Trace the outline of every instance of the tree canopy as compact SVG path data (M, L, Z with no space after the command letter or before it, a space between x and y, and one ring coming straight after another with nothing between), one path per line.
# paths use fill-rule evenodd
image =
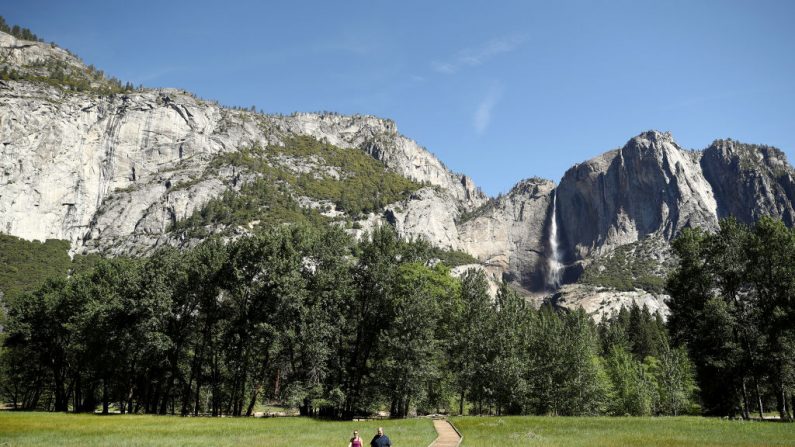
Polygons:
M722 416L738 414L748 418L755 409L762 416L772 399L782 420L792 419L795 361L795 257L795 231L779 220L764 216L754 226L746 226L733 219L722 220L719 232L711 235L697 229L687 230L674 242L674 249L681 262L668 281L668 289L671 295L669 327L674 343L686 347L694 361L705 412Z
M379 227L356 243L338 226L278 225L254 235L227 242L213 237L189 250L163 249L144 259L99 259L91 268L50 278L35 289L6 299L7 315L0 364L2 394L17 407L67 411L92 411L166 414L251 415L260 404L275 403L290 406L309 416L344 417L386 411L395 418L417 413L594 415L599 414L679 414L693 407L692 373L684 351L669 347L661 320L642 308L627 309L597 327L583 311L570 312L535 308L505 286L491 298L485 274L473 269L456 279L427 242L401 240L390 226Z

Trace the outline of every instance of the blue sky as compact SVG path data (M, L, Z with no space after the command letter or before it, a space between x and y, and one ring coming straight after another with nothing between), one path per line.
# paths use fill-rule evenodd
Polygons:
M670 130L681 146L701 149L718 137L777 146L795 160L795 1L578 1L520 2L348 1L241 2L51 1L0 2L0 15L72 51L113 76L138 84L183 88L227 105L256 106L266 112L320 111L373 114L394 119L400 131L434 152L453 170L468 174L490 195L506 191L518 180L536 175L558 181L569 166L619 146L644 129Z

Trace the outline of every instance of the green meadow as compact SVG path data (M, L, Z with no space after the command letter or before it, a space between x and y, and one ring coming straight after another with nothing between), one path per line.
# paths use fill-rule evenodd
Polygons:
M383 426L396 447L427 447L437 435L429 419L409 419L357 422L326 421L301 417L271 418L186 418L168 416L120 415L101 416L97 415L27 412L0 412L0 447L21 446L253 446L283 447L290 446L346 446L352 430L358 429L367 442L379 426ZM462 447L569 446L791 446L795 445L795 424L752 421L748 422L696 417L518 417L459 417L451 419L464 437Z
M314 446L339 446L346 447L353 430L358 429L366 445L379 426L383 426L387 435L394 441L395 446L428 446L437 436L430 419L389 420L364 422L338 421L328 421L295 417L273 418L187 418L168 416L130 415L96 415L30 412L0 412L0 447L23 446L79 446L83 447L114 446L118 447L131 446L256 446L279 447Z
M502 447L531 446L573 446L602 447L633 446L690 446L694 447L717 446L795 446L795 424L766 421L736 421L697 417L549 417L537 416L517 417L460 417L451 419L463 436L462 447L488 447L498 445Z

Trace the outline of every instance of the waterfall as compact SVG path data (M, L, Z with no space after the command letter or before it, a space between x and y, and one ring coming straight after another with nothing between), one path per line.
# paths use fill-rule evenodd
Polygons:
M558 236L557 219L556 202L557 192L555 191L553 195L553 205L549 237L549 248L551 253L548 258L548 265L546 282L548 287L552 289L557 289L560 285L563 266L561 262L561 255L559 245Z

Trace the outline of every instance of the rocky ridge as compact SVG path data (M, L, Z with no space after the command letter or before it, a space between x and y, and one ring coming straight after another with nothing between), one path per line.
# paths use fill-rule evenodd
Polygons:
M566 236L571 258L584 259L592 253L606 250L616 246L636 241L641 237L656 234L668 240L684 227L695 226L714 228L718 219L716 200L711 185L704 177L699 162L701 153L684 150L677 145L669 133L650 131L631 139L624 147L578 165L568 170L561 181L558 191L562 232Z
M187 217L210 198L233 186L236 172L229 168L219 177L201 177L214 155L254 144L279 145L292 135L307 135L344 148L366 151L392 171L421 183L436 186L455 211L476 208L487 199L467 177L450 172L434 155L399 133L394 122L370 116L301 113L288 116L259 114L225 108L176 89L144 90L112 95L68 91L41 82L7 81L0 85L0 140L3 150L0 159L0 230L28 239L56 238L70 240L75 251L96 251L114 254L140 254L169 241L165 231L172 222ZM0 57L19 65L21 72L42 60L57 58L76 65L81 63L59 48L36 42L24 42L4 34L0 40Z
M793 206L795 199L795 181L793 181L793 171L782 151L769 146L751 145L729 140L717 140L704 151L700 161L705 177L713 187L720 216L733 216L744 223L752 223L765 214L782 219L789 227L795 225L795 210Z
M252 180L252 175L231 164L212 170L207 169L220 154L231 154L253 145L276 148L296 136L306 136L347 149L361 151L381 162L385 168L423 185L410 196L365 216L341 216L355 223L350 231L357 236L375 225L390 224L405 238L424 238L440 248L465 251L478 259L493 279L506 281L529 294L545 295L562 307L581 305L600 313L630 299L663 309L664 297L657 292L618 290L595 284L581 284L554 291L548 279L551 253L550 224L554 218L559 227L555 246L560 247L564 283L575 283L586 269L613 255L619 247L649 239L665 245L685 227L716 229L720 218L732 215L747 223L769 213L792 225L795 220L793 170L779 149L719 140L700 152L681 148L668 132L647 131L629 140L625 145L570 168L558 184L535 178L521 181L503 196L490 200L466 176L449 171L433 154L399 133L394 121L370 116L345 116L329 113L300 113L287 116L262 114L227 108L176 89L146 89L115 93L69 90L47 82L21 79L0 82L0 231L28 239L64 238L72 244L72 252L98 252L114 255L143 255L164 244L179 245L191 243L168 229L189 217L209 201ZM74 71L87 70L77 58L53 45L25 41L0 33L0 62L41 77L49 59ZM311 157L297 158L282 157L273 162L293 172L321 172L338 179L346 174ZM310 197L295 197L300 206L320 209L333 218L341 213Z
M567 171L557 189L560 210L561 234L569 277L580 278L583 270L613 256L619 248L645 240L657 248L643 256L634 258L632 262L650 264L657 279L656 284L661 284L672 263L668 242L684 228L697 227L710 231L717 229L720 219L731 216L750 224L764 214L784 219L788 225L793 225L793 179L795 173L780 150L766 146L742 144L728 140L717 140L706 149L699 151L686 150L677 145L670 133L647 131L633 138L624 146L577 165ZM643 290L628 291L602 287L598 284L578 284L577 287L563 287L550 300L564 307L582 305L596 316L615 309L616 303L632 300L665 313L664 304L666 297L656 287ZM615 280L634 281L627 266ZM622 299L609 299L606 292Z

